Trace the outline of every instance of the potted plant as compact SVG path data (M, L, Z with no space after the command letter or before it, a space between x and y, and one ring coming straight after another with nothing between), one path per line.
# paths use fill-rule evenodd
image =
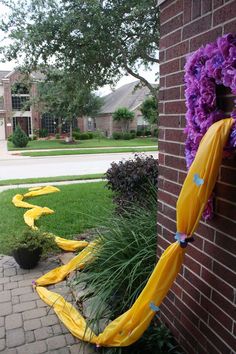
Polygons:
M14 258L17 263L19 264L20 268L27 269L31 269L35 267L38 263L42 254L44 254L50 250L52 250L56 247L54 239L50 234L46 234L39 231L29 229L25 229L23 232L12 236L9 241L9 246L11 250L11 254Z

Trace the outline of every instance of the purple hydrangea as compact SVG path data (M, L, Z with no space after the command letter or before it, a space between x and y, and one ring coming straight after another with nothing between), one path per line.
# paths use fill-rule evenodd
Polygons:
M225 117L224 113L217 107L216 98L216 85L223 85L230 88L233 94L236 94L236 35L228 34L219 38L214 42L200 48L188 57L185 67L185 80L186 88L185 93L187 110L186 117L186 126L185 131L187 135L185 149L187 168L191 166L202 138L211 125L217 121ZM235 120L226 149L227 151L236 148L236 110L234 110L231 115ZM211 218L213 213L212 199L210 199L202 216L206 219Z

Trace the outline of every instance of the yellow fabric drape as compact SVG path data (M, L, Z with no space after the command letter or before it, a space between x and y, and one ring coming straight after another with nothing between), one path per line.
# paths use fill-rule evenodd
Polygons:
M59 267L53 270L40 278L36 282L36 289L39 295L48 305L53 307L58 316L72 334L81 339L95 344L99 346L129 346L140 338L149 325L155 313L150 307L150 303L159 306L169 290L181 267L186 249L181 247L178 241L169 246L164 252L160 258L145 287L131 308L113 321L106 327L104 331L97 336L93 332L86 324L85 320L73 306L66 302L64 298L42 287L42 286L56 283L61 281L68 275L71 270L83 268L87 262L91 261L96 248L96 243L90 244L77 256L70 261L67 265ZM193 163L184 182L177 204L177 229L178 233L185 234L187 238L191 237L197 226L206 203L214 187L222 157L223 149L229 135L230 129L234 121L231 117L220 121L211 126L203 138ZM202 180L199 185L195 181L195 174Z

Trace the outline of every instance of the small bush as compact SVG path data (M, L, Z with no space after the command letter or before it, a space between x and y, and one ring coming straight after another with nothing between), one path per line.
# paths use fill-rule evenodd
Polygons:
M123 135L123 139L126 140L131 140L132 138L132 134L131 133L125 132Z
M73 134L75 132L76 133L80 133L80 128L76 127L78 128L73 128Z
M155 128L153 131L153 135L154 137L158 137L158 128Z
M18 124L12 136L12 141L15 147L26 147L28 143L29 139L27 135L25 133Z
M115 132L117 131L113 132L112 136L114 140L119 140L123 138L123 136L122 132Z
M12 142L12 134L8 136L8 141Z
M139 129L136 134L138 137L143 136L144 136L144 130L143 129Z
M39 136L40 138L44 138L48 136L48 130L44 128L40 129L39 130Z
M55 138L58 139L60 139L60 134L58 132L56 135L55 133Z
M81 134L79 132L73 131L72 134L73 139L77 140L81 140L80 139Z
M132 201L139 204L144 205L148 204L149 199L149 195L152 193L153 187L157 187L158 167L158 161L152 157L148 157L144 155L137 155L136 153L134 160L121 161L118 163L112 163L110 168L106 173L107 183L107 187L115 193L114 200L117 205L117 210L121 211L129 206Z
M32 137L32 140L37 140L38 139L37 135L34 134Z
M130 130L130 134L131 134L133 140L136 136L137 134L138 133L134 130Z
M147 130L149 129L145 130L144 135L147 136L151 136L151 130Z
M89 139L93 139L93 133L91 132L87 132L87 133L89 137Z
M81 133L80 136L79 140L86 140L90 139L90 137L88 133L84 132L85 133Z

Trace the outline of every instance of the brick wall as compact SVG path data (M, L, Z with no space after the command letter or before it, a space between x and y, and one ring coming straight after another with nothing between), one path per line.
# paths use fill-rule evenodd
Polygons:
M211 354L218 353L233 354L236 347L235 337L236 333L235 311L236 259L235 239L236 221L236 154L229 160L223 160L215 190L215 218L210 222L206 223L202 221L196 232L195 243L189 246L181 272L161 307L161 314L163 321L169 325L172 332L186 353ZM184 145L185 137L183 130L185 124L184 75L185 56L207 42L214 41L219 35L236 31L236 1L210 0L165 0L160 6L161 13L160 68L160 100L159 109L160 115L159 152L160 175L159 184L158 227L158 255L173 241L173 237L176 230L176 201L186 174L186 168L184 154ZM232 96L229 92L220 89L218 101L228 112L232 107Z

